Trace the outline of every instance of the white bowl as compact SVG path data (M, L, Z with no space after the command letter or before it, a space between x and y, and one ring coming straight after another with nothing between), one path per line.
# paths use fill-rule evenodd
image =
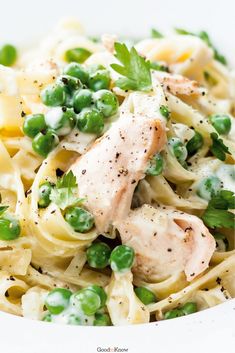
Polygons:
M214 41L231 61L235 63L235 47L234 43L235 25L234 19L235 9L235 0L224 0L220 2L213 0L199 0L195 1L183 0L121 0L117 1L103 0L96 1L60 0L53 1L43 0L36 1L28 0L15 1L6 1L1 4L0 23L1 40L19 43L28 42L47 32L62 16L76 16L87 28L90 34L103 33L117 33L137 37L146 35L152 26L164 31L168 31L175 26L186 28L190 30L204 29L209 31ZM0 312L0 353L45 353L76 352L80 353L99 352L127 352L131 353L170 352L212 352L228 353L235 345L235 299L205 311L181 318L143 325L124 327L91 327L65 326L29 320Z
M222 353L233 352L232 348L235 348L235 299L234 299L223 304L207 310L181 318L141 325L116 327L88 327L70 326L34 321L18 317L3 313L0 314L0 352L7 353L78 353L113 352L144 353L168 353L205 352Z

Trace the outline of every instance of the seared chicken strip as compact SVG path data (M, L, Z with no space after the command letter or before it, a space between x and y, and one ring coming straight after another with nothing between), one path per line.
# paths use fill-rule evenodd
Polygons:
M130 211L129 216L123 221L115 224L120 234L123 243L134 248L136 255L136 261L132 271L148 281L156 281L164 279L178 272L184 271L188 281L191 281L208 267L209 262L216 246L214 238L198 217L169 208L155 208L146 204L140 208Z
M72 165L71 169L76 177L79 189L79 196L85 198L85 204L89 211L94 215L96 226L99 232L103 232L108 231L109 225L116 221L121 220L126 217L129 211L134 190L139 180L144 178L149 159L164 146L166 139L164 128L158 119L147 118L143 115L135 115L126 113L98 140L94 144L90 150L82 156Z
M194 95L201 95L203 90L200 88L197 81L191 80L183 76L176 74L171 74L164 72L158 71L154 71L153 75L154 75L163 87L166 90L170 93L174 94L175 95L185 95L189 96Z

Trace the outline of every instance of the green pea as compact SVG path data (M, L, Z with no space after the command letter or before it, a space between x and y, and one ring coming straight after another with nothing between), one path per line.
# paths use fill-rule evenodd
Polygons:
M41 96L42 102L47 106L53 107L65 105L66 93L64 87L60 84L53 84L48 86L43 90L42 89Z
M50 197L51 192L53 188L53 186L50 182L46 182L42 184L41 185L39 188L39 194L38 207L40 208L44 208L48 207L51 202Z
M215 129L219 134L227 135L230 132L232 124L230 116L225 114L214 114L209 116L209 119L211 123Z
M19 221L14 217L12 215L8 214L5 213L0 219L0 240L13 240L17 239L20 235L21 229Z
M153 303L155 303L157 301L156 297L154 293L148 289L144 287L139 287L135 288L135 293L139 299L140 299L143 304L147 305Z
M67 135L71 132L75 125L76 115L73 110L65 107L57 107L48 111L45 116L45 121L47 125L50 129L54 130L57 135L59 136L63 136Z
M105 117L109 117L113 115L118 111L119 103L117 98L116 95L111 92L111 91L103 89L96 92L94 96L95 100L95 104L98 110L100 110Z
M16 49L13 45L9 44L4 44L0 49L0 64L6 66L12 66L15 62L17 58L17 51Z
M161 105L160 108L160 112L164 118L165 117L168 121L170 117L170 111L168 107L163 105Z
M29 115L25 118L23 126L23 131L25 135L31 138L35 137L39 132L46 129L46 127L45 118L43 114L31 114L33 115Z
M58 145L59 141L58 137L54 132L49 130L44 134L41 132L38 133L34 138L32 144L33 149L36 153L45 158L49 153L50 152Z
M214 237L216 241L216 250L221 252L225 252L229 250L229 243L227 238L224 234L217 232L213 234Z
M106 243L100 242L98 243L93 244L86 250L87 259L89 266L93 267L94 268L98 268L102 269L109 265L109 258L111 253L111 249L110 248Z
M58 77L56 82L61 85L62 85L65 91L66 96L65 97L65 101L64 105L67 107L72 108L73 106L73 98L74 92L82 88L82 84L80 80L78 78L67 75L62 75Z
M70 62L83 63L92 53L88 50L84 48L74 48L67 50L65 53L65 58L67 62Z
M92 102L92 94L90 90L86 89L82 89L74 94L73 101L73 106L76 113L83 111L81 110L90 106Z
M75 91L83 87L82 86L80 79L67 75L62 75L58 77L56 81L57 83L58 84L62 86L67 94L73 94L74 92Z
M204 142L202 135L199 132L195 131L195 133L193 137L187 142L186 147L189 155L193 155L194 154L203 146Z
M48 313L43 317L42 321L48 322L52 322L52 315L49 313Z
M92 286L87 287L87 289L93 290L95 293L99 295L101 303L100 304L100 308L104 307L106 303L107 299L107 295L103 288L99 286L95 285L90 285Z
M110 75L108 70L102 69L104 70L98 70L95 72L90 74L89 80L88 81L88 87L94 91L98 91L102 89L108 89L110 85Z
M178 309L175 309L165 312L164 317L165 320L170 319L171 319L183 316L185 314L181 311L183 310Z
M85 233L92 229L94 225L94 218L91 213L79 207L71 207L66 211L65 215L65 219L76 232Z
M75 314L71 314L68 318L68 324L71 325L82 325L82 322L81 317Z
M110 318L108 314L96 313L95 315L95 319L93 325L96 326L110 326L111 324L111 322Z
M59 314L66 309L69 305L70 298L72 294L72 293L70 290L62 288L57 288L53 290L47 295L45 302L45 304L48 310L49 310L51 314L57 315Z
M110 259L110 263L111 267L114 272L124 272L128 270L132 267L134 260L134 255L135 257L134 251L131 247L124 245L120 245L116 247L115 247L113 251L111 253Z
M161 174L162 173L164 164L162 155L159 153L155 155L154 155L152 159L150 160L149 165L146 171L146 173L147 175L156 176Z
M97 110L98 109L92 108L85 108L79 114L77 118L77 126L80 131L87 133L93 133L99 135L100 135L103 130L104 126L104 119L102 113Z
M203 179L199 184L197 190L197 195L202 198L208 201L210 200L212 196L216 194L216 192L220 190L221 188L221 180L217 177L213 175Z
M79 64L74 62L73 62L69 64L64 68L64 74L67 75L77 78L83 83L85 84L88 82L89 74L87 70Z
M187 315L197 312L197 304L194 302L188 302L181 307L181 311L182 311L184 315Z
M179 138L175 137L168 139L168 144L170 148L171 151L176 158L180 164L184 164L185 161L187 157L187 150L186 148Z
M76 307L77 307L79 311L81 309L86 315L90 316L94 314L100 309L101 303L100 296L94 291L90 289L84 288L74 294L74 303Z

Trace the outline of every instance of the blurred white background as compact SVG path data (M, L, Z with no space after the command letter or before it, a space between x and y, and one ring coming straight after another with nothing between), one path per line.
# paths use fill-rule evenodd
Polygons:
M25 41L29 41L45 33L53 27L59 19L68 16L75 16L84 24L89 34L94 34L102 32L107 32L124 34L128 34L134 37L142 36L148 34L151 27L155 27L168 32L173 26L183 27L193 30L197 30L204 29L209 31L215 43L219 45L231 59L235 62L235 45L234 41L235 33L235 0L121 0L25 0L5 1L1 0L0 25L0 42L11 41L17 43Z

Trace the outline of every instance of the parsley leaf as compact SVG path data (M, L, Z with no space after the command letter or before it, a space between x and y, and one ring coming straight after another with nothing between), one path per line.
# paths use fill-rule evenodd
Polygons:
M153 28L151 30L151 37L154 38L163 38L163 34L157 30Z
M7 210L9 206L0 206L0 216Z
M215 47L212 42L207 32L203 31L201 31L198 33L189 32L189 31L180 28L176 28L175 30L178 34L183 35L189 35L196 36L202 39L209 47L213 49L214 55L214 59L225 65L227 65L227 61L225 57L221 54L219 52Z
M235 209L235 196L233 192L228 190L220 190L217 194L213 196L211 200L209 202L209 207L213 207L213 208L226 210L229 209Z
M115 57L124 65L115 64L111 64L112 69L125 77L120 78L115 82L116 86L117 86L124 90L131 90L148 91L151 89L152 85L150 66L150 62L145 60L142 56L139 55L134 47L129 50L125 44L116 42L115 45L115 52L116 50Z
M213 228L219 228L223 227L228 228L235 228L235 215L231 212L228 211L228 209L235 209L235 197L234 193L228 190L221 190L215 194L211 199L208 204L207 208L202 216L203 221L208 227Z
M226 210L216 209L211 207L212 208L208 207L210 208L207 208L202 217L203 220L206 225L211 228L221 228L223 227L232 229L235 228L235 215L232 213Z
M74 175L72 171L70 171L70 172L64 175L60 178L59 177L55 186L52 190L50 196L50 200L53 202L63 210L68 207L76 204L80 204L84 199L78 198L77 196L78 186L76 181L76 177Z
M183 35L191 35L195 36L195 34L184 29L180 28L175 28L175 32L178 34Z
M225 146L222 139L219 139L219 138L218 134L213 132L213 133L210 134L210 136L212 140L212 145L210 146L210 150L214 156L218 158L219 160L224 161L225 161L226 157L226 153L231 154L227 146Z

